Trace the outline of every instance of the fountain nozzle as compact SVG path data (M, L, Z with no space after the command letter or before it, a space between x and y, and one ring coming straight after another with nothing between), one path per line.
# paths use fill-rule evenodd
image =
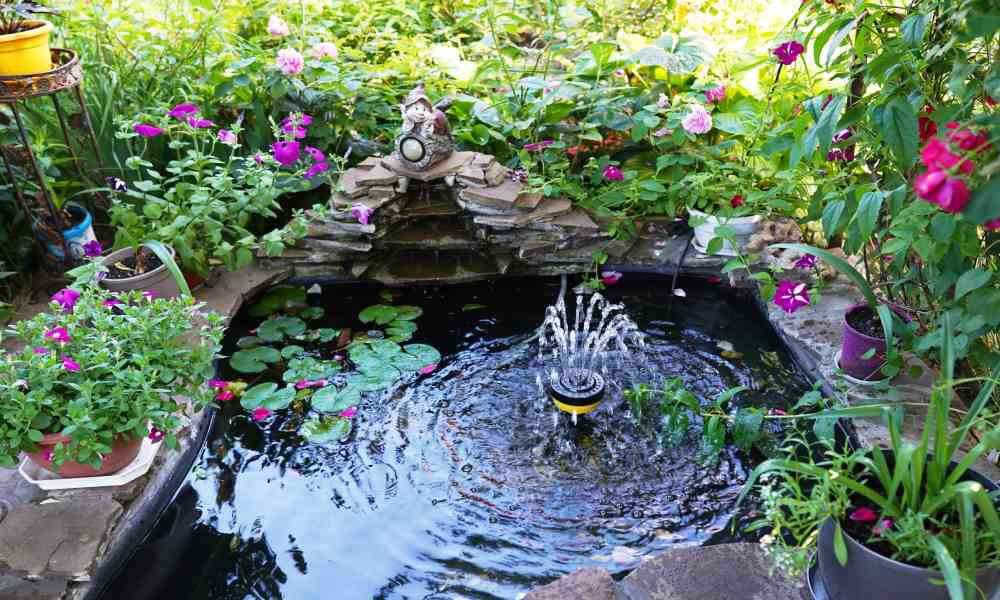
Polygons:
M570 369L558 378L550 381L546 387L550 397L557 408L562 411L574 415L586 414L596 410L603 398L606 386L604 378L596 372L582 369Z

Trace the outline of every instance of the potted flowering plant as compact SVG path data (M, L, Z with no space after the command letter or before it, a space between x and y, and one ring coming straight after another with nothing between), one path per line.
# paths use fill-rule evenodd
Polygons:
M876 450L827 447L818 459L805 439L788 447L787 456L766 461L753 470L740 499L760 480L765 516L752 527L772 529L762 541L779 566L796 573L808 567L813 550L818 550L818 576L830 597L839 600L856 598L969 600L975 597L992 598L1000 588L1000 519L996 507L997 485L971 468L975 461L1000 445L1000 427L994 425L964 456L958 453L974 427L983 428L985 412L1000 374L1000 361L995 361L992 373L956 427L950 421L955 384L954 328L946 315L941 361L942 373L932 391L928 413L918 442L903 439L899 406L877 405L827 410L815 416L832 418L882 415L890 431L889 448Z
M37 13L51 12L35 3L21 0L0 0L0 75L26 75L45 72L52 68L49 45L49 35L53 28L51 23L33 18Z
M91 281L99 281L101 286L112 291L150 291L161 297L176 297L183 294L190 296L191 291L184 276L176 262L173 249L157 241L146 241L137 249L130 246L110 253L106 256L101 255L103 250L99 241L94 241L84 245L83 252L89 262L66 273L75 278L77 285L83 285Z
M182 103L151 122L126 122L117 135L122 139L142 142L142 147L125 161L132 181L116 183L110 222L118 227L115 247L136 247L146 239L158 240L173 248L183 272L206 278L214 265L223 264L232 270L248 265L256 252L277 256L307 233L309 220L304 211L294 210L289 223L259 236L249 229L252 219L277 218L281 194L303 189L303 182L314 183L328 176L331 163L323 152L300 142L312 120L306 115L292 114L274 129L277 139L268 154L242 152L240 143L241 125L238 121L231 129L217 129L212 121L202 116L198 106ZM168 146L176 157L165 165L165 176L146 156L153 138L168 137ZM320 217L326 210L318 205L312 209Z
M222 318L213 312L202 313L190 298L163 299L150 292L129 292L114 294L92 283L79 290L67 288L52 296L51 311L14 324L7 333L24 343L23 351L3 356L0 365L0 465L14 466L21 451L41 467L64 476L98 476L118 471L134 459L145 436L176 448L181 415L188 409L184 397L197 409L210 399L204 381L213 374L212 365L223 332Z

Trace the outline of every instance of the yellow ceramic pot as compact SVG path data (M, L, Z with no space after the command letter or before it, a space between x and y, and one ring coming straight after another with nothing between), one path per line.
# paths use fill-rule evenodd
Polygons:
M53 27L51 23L44 21L26 21L24 25L31 28L11 34L0 35L0 75L26 75L46 72L52 68L49 44L49 35Z

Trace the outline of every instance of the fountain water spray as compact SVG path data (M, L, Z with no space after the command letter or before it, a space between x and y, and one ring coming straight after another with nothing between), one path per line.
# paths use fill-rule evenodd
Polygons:
M641 350L645 343L636 323L625 314L623 304L613 304L596 292L585 302L582 290L577 289L574 317L571 323L568 316L564 293L561 292L556 305L547 307L544 321L539 332L539 358L544 359L546 350L551 349L551 354L558 364L548 372L546 389L558 409L574 416L591 412L597 408L604 395L606 384L603 373L607 373L607 360L627 360L632 354L628 341Z

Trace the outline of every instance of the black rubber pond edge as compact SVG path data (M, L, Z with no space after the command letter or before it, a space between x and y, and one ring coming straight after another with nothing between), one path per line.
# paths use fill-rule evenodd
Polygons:
M146 503L129 521L122 524L123 529L115 538L111 546L101 559L97 571L92 575L87 591L81 600L100 600L105 592L116 580L145 542L166 511L171 505L179 492L197 457L203 448L215 422L218 410L213 403L203 408L203 415L193 441L174 464L168 476L162 480L160 491L152 501ZM219 378L221 371L221 359L215 359L215 376Z

